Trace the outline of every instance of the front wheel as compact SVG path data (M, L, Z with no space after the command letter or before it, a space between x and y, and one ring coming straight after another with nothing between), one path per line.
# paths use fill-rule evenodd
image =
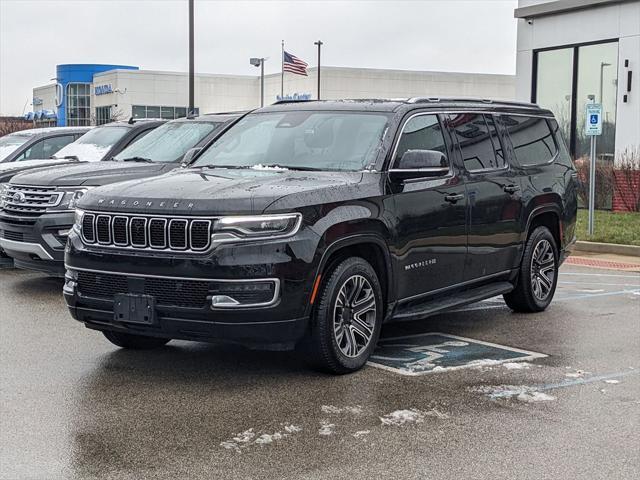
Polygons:
M513 310L519 312L537 312L545 310L553 298L558 280L558 254L555 240L548 228L542 226L536 228L528 238L523 256L517 285L513 291L504 295L505 302Z
M111 331L102 331L103 335L112 343L117 346L128 349L137 349L142 350L158 348L168 343L171 339L145 336Z
M361 368L366 362L375 348L380 334L382 320L383 300L381 287L377 274L368 262L358 257L351 257L340 262L327 272L318 296L319 300L313 314L311 331L307 343L315 365L322 370L337 374L351 373Z

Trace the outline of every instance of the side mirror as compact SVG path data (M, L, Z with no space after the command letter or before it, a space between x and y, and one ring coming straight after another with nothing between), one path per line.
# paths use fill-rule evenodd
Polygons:
M194 159L197 155L202 149L201 147L195 147L197 148L192 148L187 151L184 155L181 163L182 167L185 167L192 163Z
M443 176L449 173L449 166L447 158L445 154L441 152L433 150L407 150L389 172L392 180L397 181L402 181L413 178L432 177L436 177Z

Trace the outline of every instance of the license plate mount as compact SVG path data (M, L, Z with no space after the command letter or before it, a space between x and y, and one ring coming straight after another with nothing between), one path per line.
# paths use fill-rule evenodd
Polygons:
M156 302L155 297L146 295L124 294L114 294L114 320L117 322L122 322L148 325L153 325L156 321Z

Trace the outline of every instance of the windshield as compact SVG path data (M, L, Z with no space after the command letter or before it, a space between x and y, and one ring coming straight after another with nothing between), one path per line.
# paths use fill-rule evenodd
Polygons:
M108 152L130 129L124 126L110 127L104 127L96 127L90 130L74 142L69 144L57 152L53 158L77 157L81 161L100 161Z
M0 137L0 163L4 160L12 153L29 140L32 137L28 135L12 134Z
M189 149L195 146L223 123L188 121L179 121L177 122L169 122L157 128L135 143L129 146L113 158L117 160L136 159L148 159L158 162L174 162L180 160Z
M322 170L341 170L358 171L374 163L379 145L388 121L387 115L381 113L296 111L294 112L268 113L248 115L224 134L194 162L193 167L279 168Z

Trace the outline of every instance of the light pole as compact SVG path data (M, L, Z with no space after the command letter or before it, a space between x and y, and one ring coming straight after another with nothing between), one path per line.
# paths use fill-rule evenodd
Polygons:
M188 6L189 14L189 77L188 81L189 85L189 98L188 117L194 114L194 51L194 0L189 0Z
M317 100L320 100L321 70L321 47L324 43L320 40L317 41L313 43L318 47L317 73Z
M266 59L262 58L252 57L250 60L250 64L256 67L260 67L261 71L260 76L260 96L261 94L260 106L263 107L264 105L264 63Z

